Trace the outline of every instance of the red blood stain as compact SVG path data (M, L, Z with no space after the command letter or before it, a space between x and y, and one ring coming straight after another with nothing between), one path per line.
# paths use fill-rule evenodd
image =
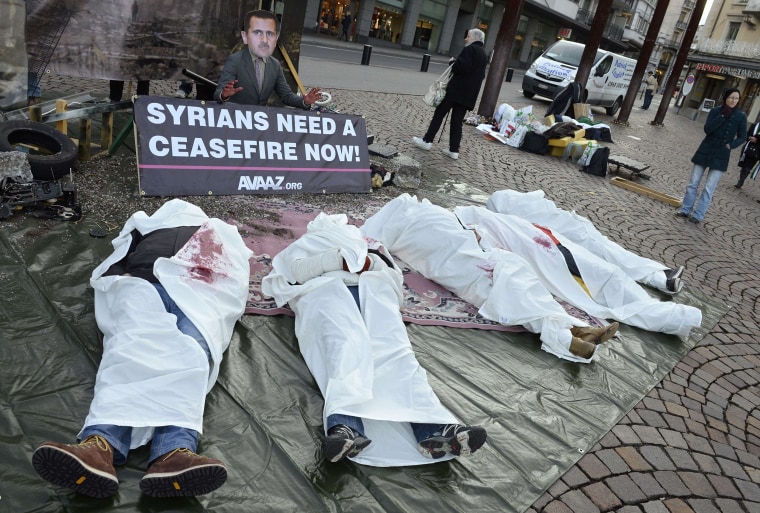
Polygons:
M535 237L534 236L533 240L536 244L545 248L548 249L552 248L554 244L553 244L551 240L545 237L539 235Z
M176 256L190 264L188 271L189 277L207 283L212 283L217 276L227 276L226 269L228 260L224 254L223 246L216 233L208 224L203 224L195 233Z

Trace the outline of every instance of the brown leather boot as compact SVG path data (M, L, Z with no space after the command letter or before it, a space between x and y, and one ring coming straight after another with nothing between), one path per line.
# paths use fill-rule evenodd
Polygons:
M42 478L58 486L64 487L89 497L100 498L110 497L118 492L118 480L113 463L113 451L111 446L102 436L93 435L88 437L79 444L70 445L51 442L45 442L34 451L32 459L33 467Z
M586 359L590 359L593 355L596 349L596 345L592 342L588 342L577 337L573 337L569 348L570 352L574 355Z
M614 336L618 330L619 326L619 322L614 322L605 327L593 328L595 327L581 327L575 326L571 328L571 334L575 337L577 337L587 342L590 342L596 344L600 344L606 342Z
M140 482L140 488L143 493L152 497L171 497L204 495L215 490L224 484L227 478L227 471L222 461L198 455L186 448L180 448L170 452L156 459L150 466L147 472Z

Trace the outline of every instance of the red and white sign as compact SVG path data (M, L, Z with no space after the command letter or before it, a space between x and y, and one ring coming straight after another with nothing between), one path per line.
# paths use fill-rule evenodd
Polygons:
M682 90L684 96L689 94L692 89L694 85L695 79L695 75L691 74L686 77Z

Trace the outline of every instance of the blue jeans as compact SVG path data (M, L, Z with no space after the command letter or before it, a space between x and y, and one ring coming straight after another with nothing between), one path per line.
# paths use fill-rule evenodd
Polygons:
M642 107L645 110L649 108L652 100L653 98L654 91L650 90L646 90L645 92L644 101Z
M697 195L698 188L706 169L708 169L703 166L695 164L692 171L691 177L686 189L681 208L679 212L688 215L697 220L702 221L710 205L713 194L724 171L711 169L708 171L704 186L695 210L694 206Z
M176 449L183 448L196 452L197 446L198 434L195 430L173 426L156 427L151 443L150 458L150 464L161 456ZM127 426L105 425L93 425L84 427L81 438L84 439L92 435L99 435L106 439L114 450L114 465L121 465L125 463L131 443L132 428ZM206 341L195 325L186 316L169 296L164 287L158 283L153 284L162 300L167 312L174 314L177 318L177 327L183 333L192 337L201 345L210 363L212 363L212 357Z
M342 424L351 428L365 437L363 422L361 418L342 414L332 414L327 417L327 432L334 426ZM440 424L410 423L412 429L418 443L428 438L438 431L442 430L446 425Z

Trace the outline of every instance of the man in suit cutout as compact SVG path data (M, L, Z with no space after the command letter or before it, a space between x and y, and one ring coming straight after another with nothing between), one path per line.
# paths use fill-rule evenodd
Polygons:
M271 57L277 43L278 35L277 19L273 13L265 10L255 10L246 13L241 33L241 37L247 48L228 56L213 97L220 102L230 101L241 104L266 105L269 98L274 91L284 105L307 109L320 97L321 90L313 87L303 98L292 92L287 83L280 64L276 59ZM256 70L258 65L262 79L259 87Z

